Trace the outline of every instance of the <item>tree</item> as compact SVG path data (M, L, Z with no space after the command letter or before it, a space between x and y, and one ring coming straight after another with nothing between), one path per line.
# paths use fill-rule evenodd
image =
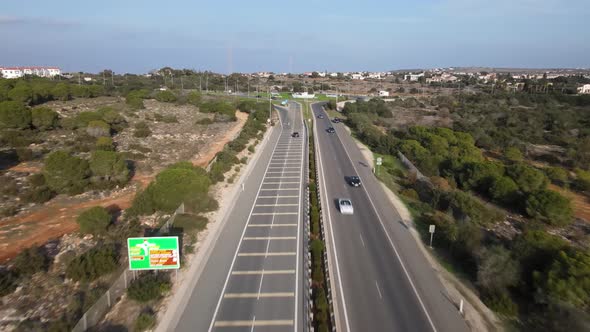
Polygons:
M156 94L155 98L157 101L164 102L175 102L177 99L176 95L172 92L168 90L163 90L165 91L158 91Z
M526 211L529 216L536 218L550 225L559 226L563 226L568 224L572 221L573 215L573 210L569 199L554 191L548 190L542 190L529 195L526 201Z
M32 123L34 127L40 130L46 130L56 128L59 124L59 117L58 113L47 107L38 107L31 110L32 117Z
M88 183L89 170L89 166L87 161L71 155L64 151L56 151L51 153L50 153L45 162L43 172L47 185L54 191L60 193L77 194L82 192Z
M31 111L25 106L21 103L13 101L5 101L0 103L0 128L6 128L25 129L30 127L32 120Z
M77 222L80 227L80 232L84 234L100 235L105 233L108 226L110 225L112 218L109 212L103 207L99 206L95 206L81 213L77 218Z
M508 167L506 171L508 175L518 184L520 190L526 193L531 193L537 191L542 190L548 185L548 180L544 173L536 169L521 163L517 163Z
M92 154L89 162L89 166L92 173L92 180L94 181L105 182L111 185L124 185L129 179L129 171L125 159L121 154L111 151L94 151Z
M147 302L161 298L163 292L169 291L171 285L170 282L165 274L144 274L132 282L127 291L128 297L139 302Z
M97 137L105 137L110 136L111 127L105 122L101 120L95 120L90 122L89 121L86 131L90 136Z
M64 83L58 83L52 90L52 94L54 98L62 101L66 101L71 99L71 94L70 90L69 85L68 85Z
M8 97L12 100L26 105L30 104L33 100L33 91L27 83L23 81L19 81L12 90L8 91Z
M502 177L497 177L492 180L492 184L489 190L489 194L495 201L507 204L513 203L517 197L518 186L511 178L504 176L500 176Z
M94 248L73 259L68 265L66 269L66 277L70 278L77 281L91 281L116 269L118 265L118 257L115 249L111 246L102 245Z
M513 162L519 162L523 160L523 155L519 148L513 147L509 147L505 149L504 154L505 158Z
M507 287L514 286L519 280L519 275L520 275L518 262L512 258L511 253L501 245L497 245L483 248L478 254L478 259L477 284L488 292L500 292L506 290Z
M47 256L43 253L40 247L34 246L26 249L17 255L12 262L14 271L20 276L24 277L29 276L41 271L47 270L49 264L49 260Z
M572 304L580 308L584 308L590 306L590 253L579 250L572 250L568 251L560 251L547 273L534 273L535 286L545 295L554 301L564 301Z

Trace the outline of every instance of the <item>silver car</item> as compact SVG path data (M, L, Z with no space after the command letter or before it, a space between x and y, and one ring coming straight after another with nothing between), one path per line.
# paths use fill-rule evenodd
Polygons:
M339 209L342 214L351 215L355 212L354 211L352 203L349 199L341 198L338 201Z

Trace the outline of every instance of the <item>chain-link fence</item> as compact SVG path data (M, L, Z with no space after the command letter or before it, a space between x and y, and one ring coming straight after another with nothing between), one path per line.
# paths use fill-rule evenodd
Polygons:
M126 265L120 268L118 277L113 282L107 291L86 311L82 317L74 327L72 332L83 332L101 322L101 321L113 305L117 303L125 293L128 286L137 276L137 271L130 271ZM177 215L184 213L184 202L177 209L174 213L160 228L156 233L155 236L167 233L174 221Z

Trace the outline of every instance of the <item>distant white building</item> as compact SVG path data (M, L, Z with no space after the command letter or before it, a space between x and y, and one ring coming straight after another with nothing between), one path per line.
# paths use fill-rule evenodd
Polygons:
M354 80L364 80L364 78L362 74L358 73L355 73L351 75L351 78Z
M2 77L11 79L18 78L22 77L26 75L32 75L42 77L52 77L56 76L61 75L61 70L56 67L41 67L35 66L33 67L0 67L0 72L2 73Z
M418 81L420 77L424 77L424 73L422 72L423 73L415 74L409 73L411 74L404 75L404 80L409 81Z
M577 92L580 94L590 94L590 84L586 84L582 86L577 88Z
M389 96L389 92L384 90L382 90L378 92L378 96L381 97L387 97Z
M308 94L308 92L303 92L299 93L293 93L292 96L294 98L307 99L311 99L315 98L315 94Z

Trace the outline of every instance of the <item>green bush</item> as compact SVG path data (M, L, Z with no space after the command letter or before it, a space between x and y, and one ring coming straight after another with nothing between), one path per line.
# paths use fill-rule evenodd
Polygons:
M24 162L29 161L34 159L34 156L32 150L27 148L16 148L16 153L20 162Z
M89 162L89 166L92 173L92 181L108 187L113 187L117 185L124 185L130 180L130 172L124 157L122 154L111 151L94 151L91 155Z
M509 147L505 149L504 154L505 158L513 162L519 162L523 160L523 155L519 148L513 147Z
M6 128L23 129L29 128L31 126L32 120L31 110L21 103L13 101L5 101L0 103L0 129Z
M159 274L147 273L142 275L131 283L127 291L129 298L142 303L148 302L154 300L160 299L164 293L170 290L171 284L166 274Z
M576 188L583 191L590 191L590 173L589 171L585 171L581 169L577 169L575 170L576 178L574 183Z
M482 297L483 302L491 309L495 312L508 317L513 317L517 316L518 312L518 305L514 302L512 300L508 291L500 291L498 292L484 293Z
M534 168L524 164L519 163L510 166L506 169L507 175L511 177L518 185L521 191L526 193L530 193L541 190L545 189L548 183L548 180L544 173Z
M115 149L112 138L110 137L98 137L95 146L96 150L107 151L114 151Z
M504 176L492 179L492 183L489 189L489 194L495 201L500 202L506 204L513 204L518 197L518 186L511 178Z
M54 192L48 187L44 185L35 186L24 192L21 197L25 202L32 203L40 203L38 204L44 203L48 201L54 197Z
M529 216L536 218L550 225L559 226L563 226L572 222L573 218L573 210L569 199L554 191L548 190L542 190L529 195L526 201L526 211Z
M95 206L81 213L77 218L77 222L80 227L80 232L84 234L100 235L105 233L112 220L112 217L108 211L103 207L99 206Z
M58 113L47 107L38 107L31 110L32 120L32 125L36 128L40 130L45 130L52 129L58 127L59 123L59 117Z
M8 92L8 98L16 102L28 105L32 102L34 96L33 91L29 85L24 81L18 81L16 85Z
M48 186L54 191L59 193L76 194L83 192L88 183L88 177L90 173L88 162L79 158L72 156L66 152L62 151L54 151L47 158L43 170L43 175Z
M86 131L90 136L95 137L107 137L111 135L111 129L109 125L105 122L101 120L99 120L89 121Z
M401 195L409 198L414 200L418 200L419 198L419 196L415 189L405 189L400 192Z
M207 226L208 222L207 218L202 216L191 214L178 214L175 218L173 226L175 228L181 228L186 233L195 231L199 232L203 230Z
M156 321L156 319L154 315L149 313L141 312L143 313L140 313L135 322L135 331L143 331L147 330L151 328L155 325Z
M150 131L148 124L143 121L136 123L135 127L134 136L140 138L147 137L151 135L151 129Z
M6 270L0 270L0 297L2 297L11 293L16 289L17 285L17 278L12 271Z
M110 246L103 245L92 249L81 255L73 259L68 265L66 269L66 277L70 278L76 281L92 281L99 277L112 272L118 267L118 257L114 248Z
M563 185L567 183L568 179L568 171L560 167L550 167L544 170L549 179L554 183L559 185Z
M155 98L157 101L164 102L175 102L177 99L176 95L172 92L168 90L163 90L165 91L158 91L155 96Z
M201 103L202 97L200 93L195 91L191 92L187 95L187 102L192 105L197 106L199 106Z
M151 214L156 211L173 212L180 204L196 197L206 198L208 194L208 189L211 183L206 173L202 168L194 167L189 163L184 163L171 166L158 174L153 182L142 192L137 195L130 210L130 214Z
M26 276L30 276L38 272L46 271L49 266L49 259L44 252L42 252L41 248L34 246L26 249L17 255L12 262L13 266L13 270L20 276L24 277Z
M71 94L70 87L68 84L64 83L57 83L59 84L55 85L51 92L51 93L55 99L63 101L66 101L71 99Z

